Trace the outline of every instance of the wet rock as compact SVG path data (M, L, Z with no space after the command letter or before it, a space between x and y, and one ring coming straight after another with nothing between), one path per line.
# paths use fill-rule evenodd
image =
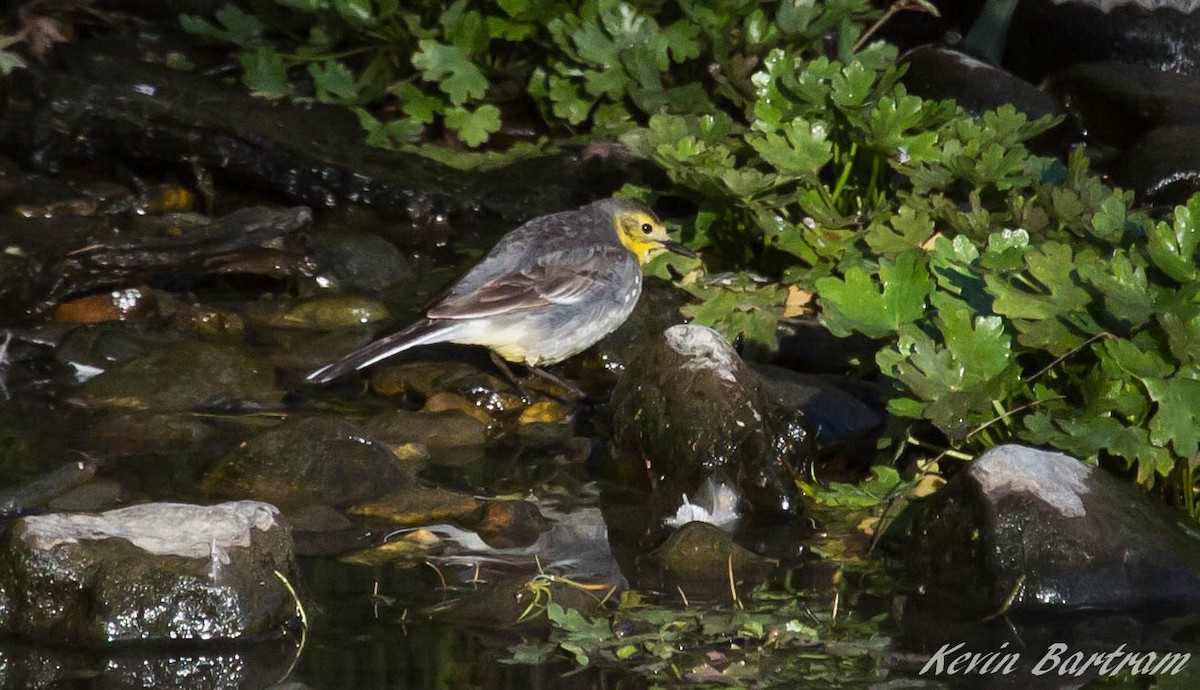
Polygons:
M901 60L908 68L902 80L910 92L927 99L953 99L970 114L977 117L988 111L1009 103L1032 120L1045 116L1062 114L1063 110L1057 101L1039 90L1032 84L1000 68L953 49L933 45L916 48L902 56Z
M414 262L403 255L396 246L375 233L339 230L311 234L309 240L313 256L321 267L322 275L329 277L341 290L352 291L378 292L399 282L414 278Z
M1076 65L1053 76L1048 85L1049 90L1067 103L1068 110L1088 137L1121 148L1127 148L1153 129L1172 124L1200 123L1200 85L1194 77L1166 72L1144 65L1115 62L1099 62Z
M190 176L196 167L234 185L262 190L298 204L331 206L346 202L365 204L424 228L440 224L471 225L498 217L514 222L581 204L591 195L602 196L630 180L630 167L595 159L584 165L570 154L518 161L502 169L483 172L461 172L417 155L368 147L357 118L344 108L319 103L296 104L253 97L242 85L200 73L171 69L163 64L167 53L185 51L193 39L160 29L155 35L114 35L60 48L67 71L47 69L21 77L20 96L0 125L0 141L44 167L59 167L78 156L91 160L108 156L144 167L170 167Z
M0 278L26 281L25 285L0 289L0 307L13 316L40 313L73 296L98 290L143 283L161 275L202 274L205 259L251 246L298 230L311 222L311 213L308 208L276 209L250 206L216 219L190 214L174 214L152 217L134 215L110 221L105 218L5 218L0 224L0 239L6 248L4 264L0 264Z
M201 690L268 687L279 678L286 676L295 662L297 641L289 635L277 638L232 646L202 644L174 650L145 644L113 649L66 649L49 645L29 645L11 644L0 647L0 686L30 690L51 690L75 684L86 677L87 684L114 690L136 690L167 685L174 690Z
M248 325L260 327L331 329L362 325L389 318L387 306L373 299L351 295L332 295L295 302L253 303L242 312Z
M524 409L518 419L518 434L525 446L542 446L566 443L573 435L573 408L568 408L565 404L551 400L536 402Z
M1186 0L1021 0L1012 18L1005 61L1009 68L1031 81L1038 82L1046 74L1059 71L1072 64L1110 60L1147 65L1157 70L1200 76L1200 15L1195 4Z
M121 486L119 482L107 479L93 479L86 483L64 492L48 502L47 506L53 511L60 512L96 512L109 509L118 505L121 500Z
M1163 206L1171 206L1185 203L1195 192L1200 191L1200 117L1194 125L1165 127L1151 131L1125 152L1123 169L1118 180L1122 185L1134 189L1139 203Z
M479 510L479 503L472 495L434 486L425 486L414 476L410 475L400 487L376 499L353 506L348 511L353 515L381 519L404 525L427 525L432 523L465 519L474 515Z
M285 507L297 507L314 503L341 507L376 497L404 482L405 477L396 458L384 444L372 438L359 426L337 417L310 417L288 420L243 442L238 448L220 460L204 477L204 490L216 495L258 498Z
M56 469L20 486L0 490L0 516L8 517L17 515L44 504L54 498L89 481L96 472L96 464L87 460L63 464Z
M163 413L144 410L134 410L117 412L99 416L90 424L85 436L89 446L102 449L107 455L114 456L136 455L179 450L216 440L217 429L204 420L191 415Z
M316 504L312 504L286 513L287 521L295 532L332 532L350 529L354 526L345 515L332 507Z
M426 400L439 393L452 393L468 400L475 406L494 416L517 411L524 407L523 399L513 386L498 377L464 362L442 361L413 361L372 367L370 377L372 390L381 395L403 395L420 400Z
M241 342L244 333L245 325L242 317L232 311L199 304L185 304L177 304L173 317L173 324L177 329L195 332L202 335L230 342Z
M773 396L764 394L762 380L715 330L699 326L673 326L657 341L649 343L634 356L612 395L613 430L619 465L629 477L649 473L652 487L667 514L673 514L686 495L695 496L706 480L730 484L741 494L748 509L793 517L801 509L795 479L811 464L816 442L800 412L783 407Z
M282 279L312 278L316 272L316 265L303 253L295 250L271 247L258 246L240 250L236 252L205 259L202 265L205 272L218 275L235 275L240 274Z
M54 353L56 361L74 372L78 382L83 382L119 364L147 356L156 350L175 342L174 336L125 328L118 324L98 324L74 328L66 327L68 332L57 334L47 334L44 340L47 344L56 345Z
M534 543L540 536L551 528L552 522L543 516L534 502L523 500L492 500L483 502L482 511L476 531L489 546L502 549L526 546Z
M473 461L481 457L488 437L487 426L471 416L456 410L432 412L395 409L380 413L366 422L364 429L373 438L395 449L415 443L427 448L432 459L444 461L464 456Z
M849 441L878 429L886 419L880 392L865 387L861 390L848 390L852 385L833 377L801 373L773 365L754 365L754 369L761 375L765 390L774 395L786 406L798 409L804 413L805 419L814 430L821 446ZM874 406L863 402L862 395L872 395Z
M664 584L680 586L694 594L700 591L711 592L728 591L731 569L735 581L746 581L755 585L759 584L777 563L761 557L735 543L724 531L707 522L693 521L680 526L663 544L648 555L648 562L660 570Z
M158 316L158 303L155 295L147 286L112 291L105 294L90 295L59 304L55 311L53 319L57 321L77 323L97 323L107 321L132 321L149 319Z
M111 642L232 640L276 633L295 614L295 601L275 572L294 578L295 568L290 537L274 506L245 501L208 506L165 503L144 504L98 514L53 514L22 518L15 522L0 545L0 628L10 633L66 644L102 644Z
M238 346L194 341L183 341L164 345L144 356L118 364L86 382L79 390L80 396L90 403L112 406L160 410L179 410L216 407L267 406L280 404L283 393L276 385L274 368L261 358Z
M1142 491L1102 471L1064 455L1007 444L984 453L930 498L909 505L889 531L886 540L900 551L913 590L908 604L936 618L975 621L1002 610L1013 621L1055 620L1074 614L1102 615L1112 613L1151 620L1200 613L1200 535L1193 524Z

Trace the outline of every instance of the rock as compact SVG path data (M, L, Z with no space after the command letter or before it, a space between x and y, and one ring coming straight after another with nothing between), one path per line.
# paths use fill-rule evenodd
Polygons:
M1189 198L1200 189L1200 117L1193 125L1164 127L1151 131L1126 151L1123 168L1119 174L1118 180L1122 185L1133 189L1140 204L1166 207L1186 203Z
M217 428L197 416L180 413L160 413L147 410L121 410L105 414L97 415L89 425L84 437L90 445L103 449L105 453L113 457L177 451L217 441L219 434Z
M902 56L901 62L909 67L902 79L909 91L923 98L936 100L953 99L970 114L977 117L988 111L1009 103L1031 120L1045 116L1063 114L1063 109L1054 99L1039 90L1032 84L1002 69L950 48L930 45L916 48Z
M368 420L364 427L369 435L392 448L394 453L398 448L415 443L423 445L434 460L446 460L450 458L466 456L474 460L482 456L487 439L487 426L466 413L456 410L448 410L437 412L411 411L397 409L380 413Z
M861 441L874 444L876 432L887 419L880 393L864 386L864 390L856 390L841 377L807 374L772 365L753 365L762 378L765 391L775 396L784 407L801 410L808 425L815 430L817 440L823 450L834 444L846 444ZM860 396L874 396L874 406L865 403Z
M975 621L1004 609L1008 619L1020 622L1065 620L1071 614L1110 614L1154 620L1200 613L1200 534L1195 525L1138 489L1098 469L1061 454L1005 444L983 454L930 498L910 504L888 531L887 542L900 550L912 590L909 605L938 618Z
M331 532L353 529L353 524L339 511L325 505L311 504L293 511L289 511L286 515L289 524L295 532Z
M617 469L626 477L649 474L652 487L666 514L674 514L686 495L695 496L707 480L730 484L742 495L745 507L770 514L794 516L800 512L799 497L795 479L807 470L815 450L815 440L800 412L780 405L777 399L764 393L760 376L741 360L728 342L713 329L682 324L667 329L659 339L648 343L634 356L612 394L613 432L617 455Z
M118 505L121 500L121 486L119 482L107 479L94 479L88 482L63 493L48 502L47 507L54 511L63 512L96 512L109 509Z
M295 613L295 599L277 573L293 580L296 572L290 536L275 507L252 500L208 506L167 503L142 504L98 514L51 514L17 519L0 544L0 628L9 633L62 644L100 644L116 642L237 640L276 633Z
M98 323L106 321L142 321L157 317L159 313L158 301L154 293L145 286L138 288L117 289L104 294L89 295L58 304L54 314L53 320L74 323Z
M439 393L452 393L464 398L493 416L521 410L525 403L513 386L499 378L465 362L443 361L409 361L375 366L369 371L372 390L381 395L404 395L421 400L426 400Z
M330 295L301 301L297 303L271 302L252 303L243 314L247 323L256 327L329 329L358 326L386 319L389 315L387 307L378 301L353 295Z
M1056 72L1074 64L1109 60L1146 65L1156 70L1200 76L1200 14L1195 3L1188 0L1021 0L1012 18L1004 61L1008 68L1032 82L1039 82L1047 74Z
M648 561L662 571L664 589L672 589L676 586L683 587L690 595L702 590L706 592L728 592L731 568L735 581L746 580L757 586L777 563L761 557L735 543L728 535L716 526L704 522L694 521L682 525L659 547L649 554Z
M118 407L152 409L158 411L181 410L214 407L278 405L284 394L276 387L274 368L264 360L240 346L192 341L164 345L144 356L117 365L86 382L78 391L87 402Z
M258 498L286 507L301 506L312 503L343 507L379 496L405 481L405 477L396 458L386 445L370 437L361 427L337 417L310 417L289 420L246 441L219 461L205 476L203 484L206 491L221 496Z
M80 461L67 463L21 486L0 490L0 517L9 517L18 515L33 508L40 506L65 493L91 480L95 474L97 467L95 463L90 461Z
M323 275L329 277L341 290L376 292L400 282L415 277L414 261L404 256L394 244L375 234L338 228L330 231L310 234L309 244Z
M1132 145L1151 130L1168 125L1200 124L1200 85L1194 77L1166 72L1144 65L1115 62L1097 62L1076 65L1052 76L1047 87L1055 96L1067 103L1069 112L1089 138L1122 148Z

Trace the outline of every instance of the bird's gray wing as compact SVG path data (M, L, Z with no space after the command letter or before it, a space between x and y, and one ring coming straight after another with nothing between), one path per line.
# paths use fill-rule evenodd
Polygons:
M590 245L549 252L540 256L531 265L507 271L469 291L453 291L427 311L428 318L437 319L465 319L487 317L518 312L555 305L564 305L580 302L599 292L611 290L614 283L624 279L625 272L636 268L636 263L628 251L619 246Z

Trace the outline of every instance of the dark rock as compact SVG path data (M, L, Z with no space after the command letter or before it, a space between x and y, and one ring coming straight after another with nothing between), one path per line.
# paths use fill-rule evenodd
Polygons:
M1063 114L1063 109L1054 99L1038 90L1034 85L1002 69L950 48L930 45L913 49L902 56L901 62L909 66L902 80L910 92L927 99L953 99L971 115L976 116L1009 103L1032 120L1045 116Z
M216 441L219 431L205 420L194 415L183 413L163 413L144 410L130 410L98 415L85 433L88 444L103 450L107 457L116 457L177 451Z
M404 256L396 246L378 235L366 232L338 229L310 235L309 242L314 257L321 269L323 275L330 276L340 289L347 291L380 291L399 282L414 278L414 261Z
M10 146L39 168L55 169L74 159L126 161L140 168L168 168L190 176L199 168L234 186L257 189L294 203L323 207L349 202L368 205L421 229L444 225L472 228L499 218L512 223L579 205L612 192L630 179L630 165L596 159L584 162L574 153L520 160L497 170L462 172L415 154L382 150L366 145L361 125L349 109L320 103L301 104L253 97L242 85L200 73L171 69L163 63L168 52L187 53L193 38L161 29L157 34L111 35L60 48L69 70L42 69L14 80L6 116L0 119L0 143Z
M777 397L785 408L801 410L808 425L815 430L817 440L823 451L835 444L873 443L879 429L886 419L881 397L876 391L848 389L852 384L839 377L806 374L772 365L754 365L754 369L761 375L765 391ZM866 403L855 394L875 393L874 407Z
M385 445L371 438L356 424L334 417L311 417L289 420L246 441L216 464L204 478L204 488L215 495L259 498L287 507L318 503L340 507L376 497L402 483L405 477L396 458Z
M1110 60L1146 65L1159 70L1200 76L1200 14L1193 3L1183 0L1160 2L1144 2L1109 0L1021 0L1011 21L1005 63L1012 71L1033 82L1073 64Z
M311 222L311 212L306 208L276 209L249 206L217 219L189 214L174 214L153 217L133 216L119 219L95 218L8 218L0 222L0 242L11 248L0 262L0 276L7 287L0 287L0 316L14 317L40 313L71 296L109 287L138 284L164 274L181 275L205 273L204 262L209 258L248 247L296 231Z
M910 505L889 531L887 541L902 550L902 558L913 589L908 604L938 618L975 621L1002 610L1010 621L1052 620L1074 614L1102 615L1109 612L1152 620L1200 613L1200 536L1194 524L1134 487L1066 455L1006 444L986 452L929 498Z
M1066 103L1069 112L1089 138L1122 148L1128 147L1151 130L1169 124L1200 123L1200 85L1194 77L1166 72L1149 66L1116 62L1101 62L1075 65L1053 76L1048 83L1048 89Z
M1200 119L1195 124L1187 126L1164 127L1152 131L1127 150L1124 157L1124 167L1118 179L1119 183L1135 190L1139 204L1167 206L1185 203L1195 192L1200 191Z
M147 408L162 411L218 407L223 408L249 406L276 405L282 400L282 391L275 386L275 370L264 360L240 346L192 341L165 345L143 357L119 364L86 382L79 390L80 395L89 402L119 407Z
M51 690L73 685L86 677L88 685L114 690L133 690L168 687L172 690L200 690L266 688L289 672L296 659L296 639L290 636L281 636L275 639L256 640L254 644L219 645L207 644L167 647L145 644L83 649L76 647L69 649L47 645L8 644L0 645L0 687L30 690Z
M119 482L107 479L94 479L86 483L64 492L47 503L48 508L57 512L97 512L116 507L121 501L121 486Z
M487 425L465 413L455 410L432 412L395 409L380 413L366 422L364 428L372 437L395 449L406 444L418 443L424 446L435 459L463 454L475 459L482 456L483 448L487 441Z
M96 474L96 463L88 461L79 461L65 464L54 470L41 476L34 480L18 487L0 490L0 517L8 517L17 515L44 504L56 497L87 482Z
M648 562L660 570L662 581L659 587L669 590L680 586L690 595L720 593L728 595L731 574L735 581L747 582L756 587L778 563L759 556L735 543L727 534L715 526L705 522L693 521L680 526L664 543L647 556Z
M144 504L98 514L52 514L18 519L4 537L0 557L0 630L61 644L101 644L113 642L234 640L276 634L295 613L294 597L276 573L295 578L291 539L275 508L252 500L208 506L161 503Z
M816 443L800 411L783 407L776 398L763 392L761 378L737 356L731 345L713 329L697 326L673 326L631 358L612 395L613 429L618 471L628 478L649 474L652 489L666 514L672 513L709 480L734 486L748 508L770 514L796 515L800 509L795 479L810 466Z

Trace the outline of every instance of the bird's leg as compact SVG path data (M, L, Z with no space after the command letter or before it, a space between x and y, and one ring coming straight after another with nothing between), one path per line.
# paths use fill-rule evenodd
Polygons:
M526 364L526 368L530 373L546 380L564 389L573 397L577 399L583 399L588 397L586 393L576 385L534 365ZM533 398L530 393L516 376L505 360L494 352L490 352L491 359L504 376L520 393L525 400L531 402Z
M522 384L508 365L496 352L488 350L493 363L500 371L504 377L518 392L526 402L532 402L532 397Z
M537 376L545 379L563 388L569 393L577 399L588 398L587 394L579 387L573 383L560 378L546 370L532 365L525 365L529 372Z

